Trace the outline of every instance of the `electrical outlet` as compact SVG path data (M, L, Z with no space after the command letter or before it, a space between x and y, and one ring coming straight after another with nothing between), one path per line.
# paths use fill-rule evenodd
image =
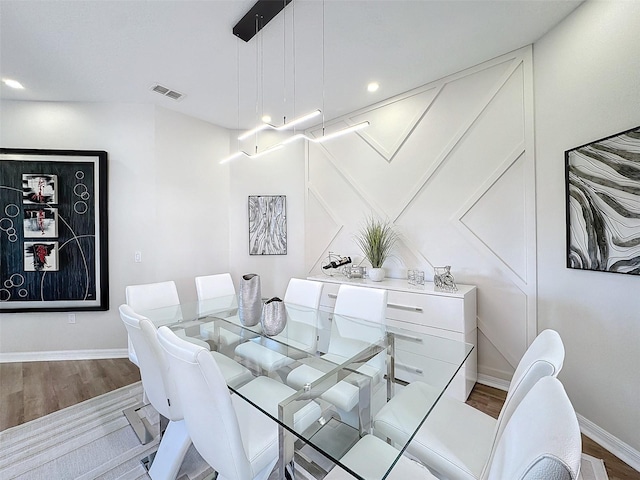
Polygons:
M71 313L69 314L68 315L68 323L71 324L75 324L76 322L76 315Z
M135 251L134 256L134 262L137 263L141 263L142 261L141 251Z

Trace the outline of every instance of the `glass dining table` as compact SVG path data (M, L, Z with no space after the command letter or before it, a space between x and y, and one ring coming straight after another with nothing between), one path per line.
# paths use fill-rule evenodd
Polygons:
M239 315L237 296L226 296L203 301L188 302L173 306L136 312L151 320L157 327L167 326L179 336L225 355L242 365L251 374L236 376L228 381L229 390L278 423L280 445L279 478L284 479L287 465L283 459L295 458L295 463L312 475L320 478L335 465L339 465L358 479L372 480L371 472L358 472L340 462L344 455L364 435L376 435L374 424L375 416L404 384L395 377L396 361L409 359L417 370L427 370L426 378L434 394L416 406L415 424L408 426L408 431L415 434L438 401L473 349L473 345L365 320L338 315L332 312L285 303L286 323L282 332L271 336L265 334L259 323L252 326L244 325ZM245 387L248 381L265 375L287 386L287 396L275 405L265 405L265 392ZM410 435L404 445L394 444L394 455L371 461L381 463L375 467L375 480L387 478L414 435Z

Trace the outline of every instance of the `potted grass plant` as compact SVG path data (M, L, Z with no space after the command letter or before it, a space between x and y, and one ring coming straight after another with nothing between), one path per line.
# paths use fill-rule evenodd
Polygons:
M387 221L381 221L373 216L369 216L355 238L357 244L370 264L372 268L368 270L368 276L373 281L382 281L386 275L382 265L389 256L399 236L391 223Z

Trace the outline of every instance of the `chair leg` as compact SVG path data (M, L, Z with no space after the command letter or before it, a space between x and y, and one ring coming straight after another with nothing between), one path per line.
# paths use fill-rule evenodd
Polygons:
M146 418L142 418L138 415L138 411L145 406L144 404L142 405L138 405L122 410L129 423L132 427L141 444L146 444L152 441L154 437L151 426Z
M185 421L170 421L160 443L159 447L149 471L149 475L152 480L175 480L187 451L192 443L186 428Z

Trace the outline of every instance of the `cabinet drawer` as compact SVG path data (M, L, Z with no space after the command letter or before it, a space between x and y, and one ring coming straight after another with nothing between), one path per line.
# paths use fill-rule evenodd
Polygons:
M457 298L433 295L423 295L411 294L404 292L388 291L387 318L418 325L429 326L452 331L461 332L465 330L465 306L463 298Z

